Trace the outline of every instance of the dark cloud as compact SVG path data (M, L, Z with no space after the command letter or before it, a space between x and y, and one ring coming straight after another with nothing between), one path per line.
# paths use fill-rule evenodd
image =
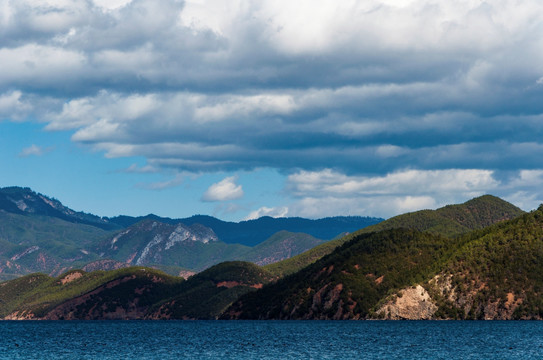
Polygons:
M34 118L47 123L47 130L73 130L73 140L104 151L107 156L144 156L152 166L197 172L271 167L284 171L335 169L346 174L379 174L407 168L424 169L539 169L543 126L543 60L538 37L543 6L535 1L498 1L491 4L465 1L453 5L417 0L402 8L389 1L372 1L349 4L315 3L308 6L300 3L235 1L226 8L220 2L210 1L204 6L195 2L134 0L114 9L105 9L90 1L8 2L0 30L0 115L5 118Z

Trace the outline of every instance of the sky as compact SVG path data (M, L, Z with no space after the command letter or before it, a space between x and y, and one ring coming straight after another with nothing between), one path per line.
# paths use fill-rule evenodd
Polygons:
M257 0L0 0L0 186L24 186L58 199L71 208L104 216L154 214L177 218L203 213L234 222L266 215L315 218L343 215L389 217L406 212L463 202L483 194L494 194L528 211L539 206L543 201L543 2L536 0L342 0Z

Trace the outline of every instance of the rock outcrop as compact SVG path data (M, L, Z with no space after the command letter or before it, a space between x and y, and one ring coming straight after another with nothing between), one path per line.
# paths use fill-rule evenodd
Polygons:
M376 313L378 317L391 320L418 320L431 319L437 310L438 308L431 298L429 294L420 284L415 287L412 287L401 290L377 310Z

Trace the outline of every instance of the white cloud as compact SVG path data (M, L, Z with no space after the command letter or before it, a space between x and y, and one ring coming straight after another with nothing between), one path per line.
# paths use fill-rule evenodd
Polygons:
M289 215L313 218L318 218L340 214L351 215L389 217L408 212L426 209L433 209L450 204L461 203L478 196L489 194L498 196L527 211L537 208L543 201L543 191L541 187L543 180L543 169L500 173L495 171L479 169L417 170L404 170L382 176L350 176L328 169L314 172L301 171L289 176L285 191L295 199L289 206Z
M23 120L26 116L31 110L31 105L26 102L22 99L22 93L19 91L12 91L0 95L0 120L4 119L8 119L14 121L19 120Z
M38 146L34 144L33 144L29 147L25 148L21 151L19 155L20 157L41 156L48 152L52 151L53 149L52 147L48 147L46 148Z
M103 8L107 10L112 10L120 8L128 4L133 0L92 0L94 4Z
M147 173L155 173L159 172L159 169L150 165L138 166L137 164L133 164L128 167L128 168L121 170L121 172L130 173L138 173L142 174Z
M449 202L435 199L429 196L413 196L396 194L396 195L359 196L353 195L351 198L328 196L324 194L320 197L305 197L300 199L289 205L289 215L310 218L320 218L340 215L362 216L389 217L407 212L415 211L423 209L433 209L446 204L454 203L454 201ZM461 202L469 199L469 197L464 199L460 198Z
M374 216L388 217L406 212L437 207L449 204L462 202L477 196L498 191L502 188L502 184L495 179L492 171L475 169L429 170L404 170L382 176L350 176L328 169L316 172L301 171L288 177L286 191L297 199L293 204L289 205L291 215L315 218L329 216L336 214Z
M0 65L5 71L0 72L0 85L10 84L15 87L23 87L31 83L33 87L49 87L51 83L62 79L66 86L73 81L82 81L79 77L73 78L74 73L79 73L85 69L85 57L82 53L72 50L38 44L26 44L22 46L14 48L0 48Z
M202 197L202 201L209 202L222 201L226 201L239 199L243 197L244 193L241 185L237 185L235 182L237 180L235 176L231 176L233 177L228 177L217 183L215 183L208 188Z
M300 171L288 177L288 188L294 195L301 196L324 194L332 194L339 197L350 197L354 195L372 195L409 194L413 196L421 194L435 194L474 193L496 189L500 183L493 178L493 171L488 170L470 169L426 170L409 170L399 171L382 176L369 177L365 176L349 176L327 169L319 172Z
M184 179L184 175L182 174L178 174L172 179L160 182L148 183L141 183L137 185L137 187L150 190L163 190L171 188L176 187L183 183Z
M542 92L543 56L540 34L543 3L537 0L455 1L415 0L317 1L256 0L154 0L44 0L3 1L0 6L0 119L39 121L50 131L71 131L72 140L103 152L106 157L145 157L147 166L129 171L198 172L236 171L268 167L289 175L287 189L297 200L288 213L310 214L368 210L377 215L459 201L484 192L501 191L511 196L533 190L540 177L536 172L543 167L542 146L543 118ZM211 186L202 199L208 201L223 201L243 196L242 187L229 178ZM501 171L526 171L505 184L495 174ZM162 189L179 183L179 178L149 186ZM524 204L533 203L534 199L524 196Z
M249 213L249 215L242 220L252 220L257 219L264 216L268 216L276 218L285 217L286 217L289 212L289 211L288 207L262 207Z

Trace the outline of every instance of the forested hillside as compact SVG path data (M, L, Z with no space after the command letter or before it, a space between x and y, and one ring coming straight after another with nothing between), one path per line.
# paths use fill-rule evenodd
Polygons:
M292 274L325 255L330 253L337 247L355 238L360 234L398 228L412 229L451 237L455 237L473 230L482 228L504 220L512 219L524 213L521 209L499 198L489 195L485 195L468 201L463 204L445 206L436 210L424 210L400 215L368 227L336 240L330 241L284 261L272 264L266 267L268 271L280 276Z
M543 311L543 206L531 213L456 237L447 237L437 234L406 229L394 229L359 235L308 267L254 293L243 296L224 314L224 318L253 319L364 319L368 318L417 319L541 319Z

